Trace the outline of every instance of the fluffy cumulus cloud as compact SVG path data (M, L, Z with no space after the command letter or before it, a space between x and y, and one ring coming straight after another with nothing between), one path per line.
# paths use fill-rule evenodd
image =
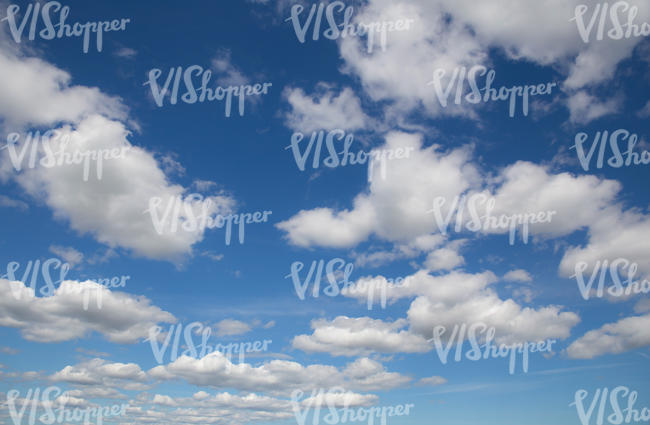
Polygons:
M109 290L104 286L91 281L80 282L74 281L63 281L51 296L37 297L33 288L25 286L23 282L0 279L0 325L19 329L25 339L41 342L59 342L82 338L93 332L100 333L110 341L117 343L133 343L148 336L149 328L160 322L172 323L176 321L173 315L153 305L147 298Z
M187 409L195 409L204 413L217 410L225 416L245 414L260 418L275 419L287 418L293 415L294 404L309 408L328 406L366 406L377 403L378 397L373 394L363 394L349 390L342 385L350 385L363 391L389 388L409 382L409 378L385 371L381 364L371 359L361 358L339 370L329 367L335 373L328 381L329 387L318 387L323 381L310 383L309 373L316 371L311 367L304 368L297 363L268 367L267 372L279 379L294 377L292 381L279 383L274 393L290 398L279 398L243 391L237 394L226 392L217 393L212 395L202 390L197 392L191 397L175 397L158 393L141 393L129 403L134 409L128 411L128 416L143 419L149 415L139 408L149 407L151 412L166 411L173 423ZM81 389L68 391L68 396L79 396L109 398L123 398L124 396L115 390L116 386L127 390L144 391L150 389L154 379L170 379L165 372L161 378L160 367L146 373L133 363L114 363L99 359L92 359L75 365L67 366L47 378L50 382L71 384ZM242 374L236 374L228 384L210 384L204 386L232 386L238 389L251 381ZM257 368L251 368L253 375L261 371ZM253 376L253 380L261 378Z
M484 217L490 208L490 215L494 217L545 212L545 222L530 223L527 230L530 235L546 238L563 237L585 229L588 237L586 245L567 247L560 265L560 274L566 277L573 275L577 262L589 263L588 273L599 261L622 257L638 265L638 276L650 276L650 262L645 254L650 248L650 219L640 211L625 208L618 198L622 186L617 181L602 179L592 175L576 176L566 172L554 173L546 166L520 161L505 167L495 176L484 175L472 162L471 153L466 147L442 153L434 146L423 148L420 136L394 132L387 136L385 148L413 148L409 159L388 161L387 166L388 179L372 179L367 190L354 197L351 209L338 210L322 207L301 211L278 225L290 243L303 247L323 247L350 248L374 237L394 244L394 250L355 255L360 264L379 264L401 258L412 258L428 252L422 267L432 270L450 270L462 265L464 260L459 251L464 243L462 238L468 235L467 227L473 220L469 207L457 217L460 199L471 200L478 217ZM486 227L477 230L482 235L509 233L509 227ZM513 235L517 239L525 237L523 227L519 225ZM417 246L416 242L437 237L432 244ZM459 234L455 231L457 219L461 225ZM434 200L441 202L436 215ZM516 280L513 274L507 280Z
M78 122L89 115L97 113L115 119L127 119L127 109L119 98L104 94L97 88L71 85L72 75L41 59L34 57L25 57L15 53L4 46L0 46L0 90L3 94L0 104L0 114L3 118L5 130L30 126L47 126L62 122Z
M307 95L301 88L286 88L283 95L290 106L285 118L287 126L296 131L306 133L314 131L341 129L349 131L363 129L367 127L369 119L362 110L360 100L350 88L344 88L337 94L334 89L324 84L320 84L313 95Z
M179 406L197 408L217 408L238 409L254 411L256 410L270 412L291 411L291 405L289 401L261 395L254 393L250 393L243 395L226 392L217 393L212 395L204 391L200 391L195 393L192 397L172 397L167 395L155 394L150 403L166 406L174 407Z
M503 276L503 280L513 282L530 282L533 280L530 274L526 270L520 269L516 269L508 272Z
M469 67L486 62L487 58L483 46L460 21L446 19L440 6L434 2L392 2L380 0L371 2L354 17L355 22L370 22L393 21L400 19L412 19L408 30L388 33L386 51L375 46L373 53L368 54L366 41L358 37L345 37L340 44L341 57L346 61L343 70L359 76L364 89L371 98L376 101L386 100L392 102L390 110L405 113L419 107L423 107L431 114L471 115L471 111L453 104L444 109L434 95L432 87L427 85L432 79L433 70L444 69L449 76L456 67L465 66Z
M135 364L109 364L96 359L89 362L73 366L69 366L49 377L50 381L58 384L64 382L81 388L66 391L53 401L58 405L64 403L69 407L99 406L87 399L100 398L124 398L124 396L114 397L115 390L109 386L117 384L134 391L142 391L125 403L124 413L119 417L120 421L130 423L144 423L181 424L195 421L197 423L247 423L251 422L285 420L294 417L292 400L281 399L253 393L237 394L226 392L211 394L200 390L189 397L177 397L159 393L151 394L146 386L138 384L147 379ZM352 405L366 405L371 401L375 401L377 396L369 394L360 394L348 391L339 393L325 394L324 401L335 402L339 399L352 402ZM323 398L323 395L306 398L300 405L309 405L313 406ZM6 407L6 402L0 399L0 406ZM18 404L26 399L18 398ZM44 401L39 407L45 406Z
M619 208L612 207L593 221L589 228L588 243L584 246L572 246L566 252L560 264L560 275L567 277L574 276L578 263L585 263L587 267L583 273L588 278L598 264L602 264L606 259L610 262L619 259L623 259L628 263L624 269L618 269L622 280L626 280L631 276L633 281L637 281L643 278L650 279L650 260L647 255L650 249L650 217L637 211L623 211Z
M4 165L5 175L14 179L34 198L41 199L53 210L56 217L69 223L72 228L81 234L91 234L99 241L111 247L122 247L132 250L135 254L152 258L174 259L191 252L192 245L203 239L205 229L186 231L181 227L174 231L172 214L165 214L170 203L180 198L194 211L195 217L200 216L202 203L198 200L187 200L186 191L182 186L170 183L152 154L141 148L129 144L127 137L129 132L121 122L111 120L99 115L93 115L78 123L77 127L65 126L59 129L60 136L51 138L51 148L53 152L97 151L114 150L120 153L118 158L103 160L101 166L101 180L97 174L99 164L90 160L89 173L84 181L84 163L49 167L37 164L35 168L29 168L26 159L20 166L20 172L16 172L16 159L11 157L12 149L5 150ZM206 197L212 201L208 214L224 213L233 207L234 200L226 196L217 195ZM38 159L48 160L47 151L41 146L41 155ZM180 220L187 220L188 214L183 207ZM151 206L151 199L161 199L160 204ZM157 229L155 220L160 220L162 227ZM18 156L25 144L15 150Z
M458 250L465 241L461 240L449 244L445 247L431 251L427 256L424 265L427 269L432 271L439 270L451 270L464 264L465 260L459 253Z
M327 352L333 355L343 355L347 356L366 355L373 352L393 353L398 352L425 352L430 350L430 346L426 339L419 335L412 334L402 329L408 325L407 320L401 319L391 323L366 317L354 318L339 316L331 321L320 319L312 321L313 335L299 335L294 338L292 343L293 347L308 352Z
M317 208L310 210L302 210L288 220L278 224L277 227L287 233L287 237L292 244L305 247L316 245L339 248L353 246L364 240L371 234L375 220L375 211L368 199L358 198L354 202L354 209L337 212L330 208Z
M440 325L448 329L447 336L453 332L454 326L470 325L476 323L483 323L489 327L495 327L497 341L507 343L529 341L537 341L549 338L567 339L572 329L580 320L579 316L572 312L563 311L561 306L543 306L535 308L520 305L512 299L501 299L493 287L497 280L496 276L491 272L472 274L461 272L451 272L445 275L433 276L424 269L405 279L401 284L388 284L385 279L378 278L372 279L377 283L374 292L384 291L383 295L374 295L375 301L384 296L388 303L405 298L413 300L407 312L407 316L409 327L408 331L401 331L402 335L384 325L383 331L389 333L382 338L402 344L399 348L397 344L389 350L374 340L375 346L368 344L365 348L380 351L393 351L412 352L422 351L426 345L420 343L432 338L434 326ZM331 338L331 350L337 352L346 348L346 334L326 323L318 322L319 326L310 338L299 341L306 347L319 347L314 343L328 335L338 333L338 339ZM367 299L372 286L359 281L343 291L343 295L363 300ZM354 337L358 350L360 345L369 340L361 338L363 333ZM399 321L402 328L406 323ZM346 323L342 319L338 325Z
M0 112L6 133L11 133L11 145L0 152L0 182L14 181L33 198L44 203L52 209L56 218L68 222L70 227L81 234L89 234L110 247L123 247L138 255L151 258L177 260L192 252L192 245L203 239L204 229L174 231L171 224L173 217L163 214L169 202L188 193L188 189L169 181L163 170L164 166L148 150L129 143L130 129L138 126L128 121L127 109L120 99L106 95L96 88L70 85L71 75L37 58L22 56L3 47L0 50L0 73L3 97L0 101ZM206 211L212 215L231 211L235 204L231 197L220 194L205 196L212 203ZM87 165L80 160L69 165L65 156L76 153L91 152L104 157L100 160L88 159ZM186 202L181 210L181 222L188 220L188 211L192 209L197 217L203 204L194 199ZM27 137L32 126L47 127L56 131L40 140ZM161 199L157 213L162 226L160 232L156 229L154 216L146 213L152 199ZM36 161L31 166L31 143L38 145ZM104 159L109 151L113 159Z
M116 363L108 362L103 359L96 358L73 366L67 366L48 378L53 382L58 382L82 385L96 385L106 387L120 386L126 389L135 389L139 387L133 383L140 384L146 382L148 378L145 372L135 363Z
M586 243L579 246L565 246L559 270L562 276L571 277L578 261L589 264L586 274L605 259L624 258L636 267L637 279L650 275L650 265L646 254L650 248L650 219L637 209L628 209L618 197L622 187L619 182L590 175L576 175L566 172L553 172L548 166L522 161L507 165L494 174L485 174L474 164L470 150L464 147L441 153L436 146L423 147L420 136L393 132L387 136L384 148L411 147L412 153L409 159L388 161L386 179L373 179L366 189L354 198L351 209L316 208L302 211L278 225L290 243L304 247L354 247L373 238L393 244L393 250L357 255L362 263L381 263L400 258L413 258L426 253L420 272L413 276L408 285L385 286L388 303L407 297L414 298L407 313L409 329L402 331L430 338L434 322L450 328L456 325L480 322L496 328L499 340L505 342L569 337L571 328L580 320L577 314L565 311L559 306L527 307L512 299L501 299L493 287L496 277L490 273L466 275L453 272L439 276L431 276L426 271L453 270L463 264L464 259L459 252L469 231L466 226L473 221L469 206L457 216L459 202L472 200L478 217L483 217L489 212L492 217L545 213L547 220L528 224L527 231L535 240L561 238L586 230ZM407 336L391 329L367 329L366 334L356 333L352 318L346 322L339 318L330 323L320 320L312 335L302 335L293 340L295 345L307 351L326 351L336 355L348 354L365 350L392 351L369 337L374 332L388 332L392 338L382 338L386 342ZM520 269L504 276L505 281L530 282L530 276ZM536 296L533 290L514 288L513 296L528 303ZM506 235L510 230L506 227L479 228L478 235ZM342 292L364 303L370 295L367 290ZM416 249L415 242L436 236L435 242ZM514 237L525 237L524 227L518 226ZM381 298L381 291L374 287L375 304ZM360 279L357 284L370 280L379 281L380 277ZM460 233L455 229L457 221L460 225Z
M600 117L617 112L619 110L621 102L621 98L610 98L602 101L583 90L581 90L571 95L567 102L570 113L570 121L577 124L585 124Z
M176 397L157 393L152 396L147 393L140 393L136 399L129 402L130 406L122 420L131 423L150 423L169 424L206 423L224 424L233 423L249 423L284 420L294 417L290 401L252 393L244 394L234 394L227 392L212 394L202 391L198 391L191 397Z
M590 176L575 176L568 173L552 174L547 167L523 161L519 161L502 169L496 177L484 176L472 162L471 151L466 148L458 148L446 153L436 151L437 146L423 147L421 136L402 133L390 133L386 139L385 149L411 148L409 159L387 161L387 179L372 179L367 192L360 193L354 200L352 209L337 211L327 208L304 210L278 225L291 243L300 246L353 247L373 235L389 241L405 243L426 235L440 233L453 234L461 199L470 200L479 218L489 213L493 217L545 212L544 222L530 223L527 228L530 233L554 237L563 236L588 227L601 216L614 201L621 187L619 183ZM458 252L460 245L448 245L444 250L432 254L429 260L431 269L448 269L463 264ZM509 227L486 226L479 229L484 234L509 233ZM460 214L461 230L473 220L469 206ZM438 214L433 205L438 205Z
M404 385L412 379L394 372L389 372L379 363L371 359L359 360L349 364L342 370L332 366L316 364L305 366L293 361L273 360L258 366L253 366L247 363L234 364L220 352L216 351L201 358L182 356L169 364L155 367L147 373L151 378L162 380L181 379L193 385L217 388L234 388L241 391L261 391L273 394L289 394L294 390L309 391L315 389L339 386L353 390L371 391L376 390L386 390Z
M508 58L548 66L560 73L572 121L583 123L615 111L615 104L594 99L595 105L585 104L584 99L595 96L584 91L611 81L620 63L630 56L643 37L632 37L615 40L606 36L601 40L596 40L596 27L588 34L581 34L581 26L588 26L596 5L590 5L580 19L575 20L577 7L585 2L578 0L565 1L556 0L532 5L511 0L489 0L478 5L470 0L424 0L410 1L370 0L353 17L354 22L394 21L407 18L416 20L408 30L388 33L385 51L376 48L369 54L364 40L357 37L345 37L339 44L341 55L345 62L343 69L359 77L365 91L375 100L387 100L392 102L386 112L405 115L419 106L434 117L443 114L473 116L475 110L465 105L449 105L442 107L437 101L432 87L427 85L432 79L433 71L439 69L446 71L442 86L447 84L454 69L461 66L490 65L487 52L495 47ZM637 22L647 22L650 15L650 7L646 2L634 0L626 3L638 9ZM620 22L627 22L627 8L617 10ZM605 32L612 28L612 23L606 22Z
M329 208L318 208L302 211L285 221L278 224L279 228L286 231L288 240L298 246L352 247L366 239L372 234L394 241L406 241L433 232L433 215L427 213L435 196L454 197L476 184L478 177L477 169L469 163L469 152L464 149L455 150L446 155L439 152L433 147L422 149L421 136L399 133L392 133L387 136L384 149L409 149L410 154L407 159L387 161L386 166L387 179L372 179L369 188L369 193L362 193L356 197L351 210L335 211Z
M624 318L614 323L605 324L600 328L589 331L584 335L573 342L566 350L569 357L573 358L588 359L607 354L617 354L643 347L650 345L650 315L646 315L640 316L633 316Z
M220 336L235 335L243 334L248 332L251 330L251 326L244 322L238 320L232 319L224 319L214 325L215 326L216 334Z

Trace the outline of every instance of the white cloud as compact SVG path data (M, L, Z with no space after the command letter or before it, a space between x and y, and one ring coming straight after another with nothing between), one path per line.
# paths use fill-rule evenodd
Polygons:
M127 363L109 362L103 359L97 358L71 366L66 366L61 370L53 374L49 379L54 382L64 382L72 384L85 385L96 385L102 387L112 387L119 386L128 389L145 388L141 385L149 380L146 373L135 363Z
M80 252L72 247L67 247L56 245L51 245L48 250L62 259L66 262L70 264L70 267L74 267L75 265L79 264L83 261L84 255Z
M572 246L566 250L559 267L561 276L570 277L575 273L575 267L578 262L585 262L589 266L584 273L590 273L597 262L607 260L612 261L619 258L638 265L634 281L644 277L650 280L650 259L647 254L650 249L650 218L646 215L633 210L627 211L621 211L621 207L617 205L601 211L598 217L589 225L588 242L583 246Z
M432 87L427 85L435 69L445 69L448 75L457 67L464 66L469 67L483 63L487 56L483 45L466 27L463 23L456 20L446 20L439 5L434 2L392 2L381 0L371 2L352 17L355 22L395 21L399 19L414 19L408 30L388 33L385 52L376 45L372 54L368 54L366 41L357 37L347 37L339 43L341 55L345 62L343 70L359 77L366 93L375 101L389 101L391 110L405 115L415 109L422 107L430 114L436 116L442 114L471 116L471 111L467 108L453 105L443 108L435 97Z
M456 271L438 276L429 275L425 269L407 277L402 285L386 286L386 299L388 303L404 298L414 298L407 313L410 334L418 334L427 339L432 338L434 325L442 325L451 331L455 325L482 323L495 328L497 340L505 343L535 341L550 338L569 338L571 328L581 320L576 313L562 311L560 306L542 306L537 308L523 307L511 299L502 300L491 286L497 282L496 276L491 272L472 274ZM341 293L345 296L352 297L362 300L368 299L368 287L360 280ZM380 285L386 281L380 277L372 278ZM375 300L379 299L379 295L375 294Z
M91 332L98 332L114 343L133 343L148 336L149 328L160 322L172 323L176 320L173 315L151 304L147 298L109 290L103 286L91 281L80 282L64 280L51 297L36 297L33 289L25 286L23 282L11 282L5 279L0 279L0 326L18 328L26 340L42 342L60 342L84 337Z
M284 92L284 97L292 108L286 115L286 125L295 131L307 133L319 130L329 131L339 129L350 131L364 129L369 124L369 119L362 110L360 100L350 88L343 88L337 96L332 88L322 83L318 86L316 94L308 96L299 88L287 88Z
M395 244L391 250L382 250L358 253L353 251L350 255L355 259L355 265L362 267L378 267L385 264L402 259L411 259L417 257L423 253L431 251L438 247L444 242L446 238L440 234L430 234L417 237L412 241L402 244ZM457 245L449 245L454 248Z
M620 320L614 323L605 324L601 328L587 332L586 334L574 341L567 349L568 357L575 358L588 359L607 354L617 354L643 347L650 345L650 315L628 317Z
M23 162L21 172L16 170L11 160L10 149L0 151L0 180L5 182L12 178L33 198L53 209L56 218L69 222L71 228L82 234L89 234L110 247L124 247L141 256L178 261L192 252L192 245L203 239L203 230L192 232L164 232L161 236L156 232L150 216L142 213L149 208L149 200L155 196L165 200L185 194L187 189L169 182L163 170L166 166L155 159L154 155L144 149L131 145L128 139L130 132L127 126L137 129L137 124L128 121L127 108L119 98L108 96L96 88L70 85L71 75L38 58L22 56L3 46L0 50L0 90L3 94L0 104L0 114L8 131L21 133L18 147L23 148L26 137L23 130L32 126L48 126L61 132L59 140L50 140L51 151L56 152L66 143L65 138L69 138L65 151L70 153L77 149L82 152L109 149L120 149L121 158L102 160L102 180L97 177L98 166L91 160L88 181L84 181L83 164L46 167L37 162L35 168L29 168ZM215 202L211 213L230 211L234 205L234 200L228 196L217 195L210 198ZM37 161L47 155L45 149L39 144Z
M155 395L152 401L153 404L157 404L167 406L175 406L178 404L169 396L165 395L155 394Z
M531 275L525 270L521 269L516 269L507 272L503 277L503 280L511 282L530 282L533 280Z
M301 400L301 405L313 408L322 407L334 408L347 407L352 408L362 406L369 406L376 403L378 400L378 396L371 394L361 394L345 391L341 387L340 391L329 390L328 392L320 392L313 396Z
M373 233L387 240L405 242L430 233L434 230L434 219L432 214L428 214L435 196L454 197L477 183L478 172L469 162L469 152L465 149L457 149L445 155L436 151L436 147L421 148L421 136L401 133L390 133L386 138L386 144L383 148L391 149L408 148L412 150L408 159L387 161L387 179L373 179L369 187L369 193L363 193L354 198L352 210L335 211L330 208L318 208L302 211L276 226L287 233L286 237L291 243L303 247L319 246L328 247L352 247L365 240Z
M482 65L489 66L488 55L491 49L498 49L512 60L526 60L532 63L547 66L566 80L564 85L569 94L579 89L609 82L622 61L631 56L633 49L644 37L635 37L619 40L595 40L593 33L589 44L582 41L575 21L570 21L580 0L553 0L532 5L511 0L489 0L477 4L470 0L418 0L412 1L370 0L353 15L353 22L393 21L410 17L416 20L409 30L387 33L387 51L376 49L371 55L366 52L365 42L357 37L347 37L339 42L340 53L345 62L343 69L359 77L368 95L376 101L387 100L392 103L386 108L387 115L397 113L404 116L421 106L432 117L443 114L473 116L473 105L450 105L444 108L437 104L432 88L426 85L434 69L445 69L448 76L455 67ZM578 112L572 107L572 121L579 122L612 112L612 104L598 101L599 106ZM650 8L646 2L633 0L628 3L638 8L637 23L650 21ZM591 6L584 18L587 22L594 10ZM513 85L506 80L503 85ZM534 84L544 81L529 81ZM625 20L621 12L620 19Z
M308 352L326 352L336 356L348 356L367 355L373 352L389 353L400 352L427 352L432 346L422 337L402 329L408 324L406 320L400 319L392 323L366 317L354 318L339 316L331 321L320 319L312 321L311 326L314 330L311 335L297 335L292 342L292 347Z
M420 295L412 302L407 314L412 330L428 338L432 337L433 327L439 325L445 326L449 334L455 325L482 323L495 328L497 342L509 343L550 339L565 339L569 337L571 328L580 321L579 316L572 312L562 311L562 307L552 305L535 308L519 306L513 299L500 299L496 291L490 286L496 282L496 278L490 271L479 274L470 274L455 272L442 276L432 276L420 272L411 279L407 288L398 288L404 295L416 293ZM396 293L391 296L396 297L402 294Z
M368 189L355 197L352 210L336 211L330 208L317 208L302 211L276 226L286 232L287 239L293 244L304 247L320 246L341 248L354 246L374 235L382 239L401 244L411 243L419 237L441 233L432 210L433 200L440 197L446 201L441 208L442 218L446 217L456 198L464 195L468 198L481 195L495 200L492 216L545 212L550 221L529 224L529 234L550 237L563 236L591 225L614 200L622 186L613 180L601 180L594 176L574 176L568 173L552 174L547 167L523 161L519 161L502 169L497 176L482 175L472 162L468 148L455 149L445 154L436 151L436 146L423 148L420 136L393 132L387 136L385 148L409 147L413 149L408 159L389 161L387 167L388 179L373 179ZM447 245L447 249L431 255L431 267L453 267L460 264L461 259L457 252L460 245ZM480 230L485 234L507 234L509 228L489 228ZM486 202L476 202L477 212L481 217L487 212ZM454 231L455 214L448 230L450 236L463 235ZM462 224L468 223L471 219L467 209L461 217ZM517 239L522 232L518 228Z
M70 396L77 397L85 397L89 399L99 398L103 399L107 398L112 399L128 399L128 397L114 388L108 388L103 386L103 384L97 385L99 386L84 385L82 390L68 390L67 392Z
M288 220L277 224L276 226L287 233L287 237L292 244L304 247L316 245L339 248L353 246L367 238L371 232L375 220L373 208L366 199L360 198L355 200L355 204L352 211L345 210L340 212L335 212L329 208L318 208L310 210L302 210Z
M238 320L230 319L224 319L214 325L216 330L216 334L219 336L238 335L246 333L251 330L251 326L244 322Z
M75 129L68 126L61 127L62 137L50 144L55 152L60 148L66 134L70 136L70 142L66 150L124 149L124 157L103 161L102 180L97 180L93 164L87 181L83 180L83 164L62 166L26 168L19 173L9 174L35 199L41 199L54 211L55 217L69 221L71 228L82 234L91 234L100 242L112 247L121 246L132 250L135 254L152 258L176 260L192 251L192 245L203 239L204 230L172 232L168 225L161 234L157 233L150 214L146 213L151 198L158 197L163 200L161 208L165 207L167 201L186 195L183 186L171 184L151 154L142 148L131 146L127 139L128 131L121 123L95 115L82 120ZM214 202L210 213L230 211L235 201L227 196L217 195L209 198ZM199 202L191 208L199 215ZM171 223L172 217L168 217L166 223ZM9 161L8 154L5 158L5 165ZM180 216L186 217L184 210Z
M458 251L462 245L467 241L463 240L459 240L453 242L442 248L434 250L428 254L424 264L425 268L431 271L442 270L451 270L460 266L465 263L464 257L460 255Z
M4 48L0 48L0 92L4 93L0 101L0 115L5 120L4 127L13 131L27 125L42 126L53 125L61 121L77 122L90 115L99 113L111 118L126 119L126 108L119 98L106 95L96 88L70 85L72 78L70 74L38 58L27 58L16 55Z
M147 372L150 377L161 380L182 379L193 385L217 388L234 388L241 391L262 391L274 394L288 394L293 390L298 389L303 391L340 386L347 388L368 391L389 389L405 385L411 379L397 373L387 372L378 362L368 359L363 362L359 359L342 370L332 366L318 364L305 366L295 362L282 360L273 360L256 367L246 363L232 364L221 352L215 351L201 358L180 357L170 364L156 367Z
M291 405L289 401L251 393L245 395L233 394L227 392L223 392L212 395L204 391L199 391L191 397L172 397L167 395L155 394L151 402L155 404L170 406L177 406L201 408L220 408L268 411L291 411Z
M616 113L621 106L621 102L619 98L613 98L602 101L583 90L575 93L570 96L567 103L570 113L570 121L577 124L586 124L605 115Z

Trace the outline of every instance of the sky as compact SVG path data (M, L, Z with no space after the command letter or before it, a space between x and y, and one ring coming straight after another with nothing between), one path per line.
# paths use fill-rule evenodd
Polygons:
M7 424L49 423L40 414L124 405L121 412L101 419L109 424L268 424L371 423L370 418L326 417L327 412L372 412L410 405L406 413L373 417L374 424L586 425L600 423L648 422L650 402L650 221L648 184L650 93L650 3L642 1L383 0L318 2L263 0L159 2L0 2L0 423ZM64 415L54 423L83 423ZM623 410L638 409L639 420Z

